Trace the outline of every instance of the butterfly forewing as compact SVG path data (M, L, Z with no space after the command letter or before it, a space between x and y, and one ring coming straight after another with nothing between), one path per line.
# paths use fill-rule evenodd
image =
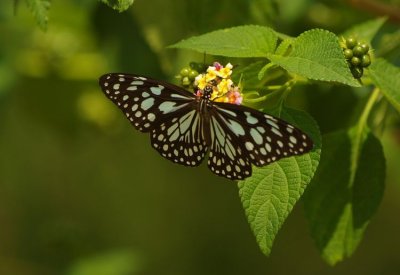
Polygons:
M211 123L212 133L216 133L217 138L214 141L211 147L211 152L218 157L214 160L210 155L209 166L212 171L218 171L218 175L230 174L229 178L239 179L249 176L249 170L251 174L251 167L249 163L259 166L263 166L284 157L303 154L309 151L313 148L313 142L307 135L297 128L290 124L282 120L245 106L240 106L232 104L214 102L211 111L212 120L217 123ZM235 165L233 167L225 166L219 167L217 163L230 163ZM218 142L218 136L222 136L221 140L225 142ZM235 168L239 167L235 172Z
M143 132L150 132L152 146L164 157L174 162L188 166L196 166L200 164L204 157L208 149L202 131L203 119L197 111L197 104L195 96L189 92L177 86L145 77L127 74L122 74L114 73L105 75L100 78L100 84L106 96L112 100L122 111L136 128Z
M165 116L176 112L192 103L195 99L195 96L180 87L170 84L154 80L146 77L127 74L112 73L101 76L99 82L101 87L106 96L110 99L117 105L130 121L135 128L143 132L148 132L163 121Z

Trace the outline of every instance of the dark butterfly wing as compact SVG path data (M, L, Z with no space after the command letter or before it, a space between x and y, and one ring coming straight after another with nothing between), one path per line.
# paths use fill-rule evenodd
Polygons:
M206 140L203 136L203 120L196 108L197 108L197 103L195 101L170 115L157 127L153 128L151 131L151 142L153 147L164 157L174 162L188 166L198 166L202 161L208 149Z
M147 132L160 124L167 116L176 112L181 109L190 105L195 100L195 96L189 92L177 86L167 83L151 79L146 77L128 74L116 73L110 73L100 77L99 83L106 96L116 104L127 117L135 128L143 132Z
M116 73L112 73L101 76L99 81L100 85L106 96L114 102L127 117L135 128L143 132L150 132L152 146L164 157L174 162L188 166L195 166L199 165L208 149L202 130L203 120L197 110L197 106L196 97L189 92L177 86L171 84L145 77L136 75Z
M210 150L208 161L208 166L213 173L231 179L242 179L250 176L252 171L250 162L247 153L239 142L234 131L229 127L223 117L222 117L216 112L211 111L210 120L210 137L211 141ZM241 127L243 126L235 125Z
M208 163L211 170L220 175L227 175L228 178L237 179L241 179L247 177L251 174L251 167L250 163L259 166L263 166L278 160L283 157L303 154L309 151L313 148L313 143L307 134L290 124L282 120L248 107L225 103L213 102L213 106L210 112L211 119L210 128L217 138L212 141L210 152L210 157ZM225 163L225 165L217 165L220 163Z

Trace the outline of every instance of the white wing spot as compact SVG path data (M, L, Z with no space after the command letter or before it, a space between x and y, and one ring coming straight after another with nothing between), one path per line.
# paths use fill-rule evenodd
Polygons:
M281 137L283 137L282 133L278 130L276 128L272 127L271 130L272 132Z
M251 142L246 142L245 145L246 149L250 151L253 150L254 146Z
M183 99L187 99L189 98L178 94L171 94L171 97L176 98Z
M265 132L265 129L263 127L259 126L258 125L257 130L262 134L266 133Z
M127 89L127 90L132 91L137 90L137 86L129 86Z
M154 98L149 98L145 99L141 104L141 107L143 110L147 110L153 106L154 102Z
M152 93L156 95L160 95L162 90L164 89L164 86L160 85L157 87L151 87L150 89Z
M163 150L166 151L168 150L168 144L164 144L163 146Z
M141 111L137 111L135 114L136 117L140 117L142 114L142 112Z
M235 113L232 111L217 107L219 110L224 112L234 117L237 117L236 113Z
M132 85L139 86L137 85L142 85L145 83L142 81L132 81L131 84Z
M265 149L264 148L260 148L260 151L262 155L266 155L267 153Z
M252 116L250 112L245 112L246 117L246 121L250 124L256 124L258 121L258 119L253 116Z
M116 84L114 84L113 87L114 90L118 90L120 88L120 84L118 83Z
M263 139L259 132L255 129L253 127L250 131L250 134L255 142L260 145L261 144L263 143Z
M128 95L124 95L122 99L124 100L122 101L125 101L130 98L129 97Z
M269 119L267 119L266 122L274 128L279 129L279 127L273 120Z
M292 143L296 144L297 143L297 139L293 136L290 136L289 139Z
M268 152L271 152L272 149L269 143L267 143L266 142L265 147Z
M286 129L288 133L293 133L293 128L292 127L288 125Z
M131 109L133 110L131 111L136 111L138 108L138 104L134 104Z
M143 98L149 97L151 95L149 93L145 92L143 92L142 95Z
M119 79L120 82L124 82L125 80L125 78L121 77Z
M278 140L277 143L279 147L283 148L284 145L282 141Z
M147 115L147 119L152 122L153 121L154 121L156 117L154 113L150 113Z

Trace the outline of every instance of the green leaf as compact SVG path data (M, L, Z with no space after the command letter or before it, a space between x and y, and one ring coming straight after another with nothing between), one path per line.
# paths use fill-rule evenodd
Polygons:
M398 30L392 33L387 33L383 34L379 42L379 44L376 48L376 51L374 52L375 56L383 57L387 57L389 59L395 59L395 57L399 55L400 51L400 29L398 29Z
M334 82L338 82L359 88L360 84L353 77L349 69L345 59L337 37L336 35L325 30L316 29L305 32L293 41L292 46L292 50L289 55L283 56L269 53L268 58L291 73L297 74L310 79Z
M290 38L283 40L278 46L276 49L275 54L278 55L286 55L287 51L288 53L289 48L295 40L293 38Z
M400 68L397 67L391 64L384 59L379 58L373 61L370 66L369 69L370 76L374 84L379 88L386 98L393 106L395 108L400 112Z
M384 23L386 22L387 18L388 17L383 17L379 18L367 21L360 24L356 25L342 33L341 36L345 37L349 37L352 36L362 40L363 41L368 42L370 43Z
M42 30L47 30L48 16L48 11L51 5L50 0L26 0L26 2L28 6L32 12L35 17L37 23Z
M292 109L283 109L282 114L282 118L292 123L310 135L315 144L313 149L310 153L299 156L284 158L276 162L261 168L253 167L253 175L245 180L238 183L239 189L239 194L249 223L261 250L264 254L269 255L276 235L280 228L312 178L319 162L321 147L321 139L318 127L316 123L307 113Z
M304 204L306 213L311 229L311 234L322 256L329 264L333 265L347 257L351 256L358 245L371 218L380 203L383 194L385 173L385 161L381 144L369 131L358 136L354 127L349 131L340 131L322 136L324 149L318 170L304 197Z
M277 35L273 30L267 27L251 25L219 30L186 39L170 46L172 48L189 49L208 54L231 57L240 57L244 58L251 57L266 57L268 53L274 52L277 44Z
M264 86L264 82L259 80L258 78L258 74L260 70L264 67L265 62L260 61L256 61L246 66L238 66L237 69L233 70L232 77L232 81L233 79L234 83L239 83L239 80L243 81L244 86L245 90L262 89L260 88Z
M133 4L134 0L101 0L102 2L106 4L110 7L117 11L122 12L126 10Z
M275 54L278 55L285 55L289 49L293 41L293 39L289 38L285 39L278 45L278 46L275 51ZM274 63L270 62L271 63L267 63L259 72L258 75L258 79L261 80L269 69L274 68L272 67L277 66Z

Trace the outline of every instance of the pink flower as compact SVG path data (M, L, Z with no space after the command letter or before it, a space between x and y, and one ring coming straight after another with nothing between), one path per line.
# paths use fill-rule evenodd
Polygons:
M213 65L218 72L222 67L223 69L223 66L218 62L214 62Z

